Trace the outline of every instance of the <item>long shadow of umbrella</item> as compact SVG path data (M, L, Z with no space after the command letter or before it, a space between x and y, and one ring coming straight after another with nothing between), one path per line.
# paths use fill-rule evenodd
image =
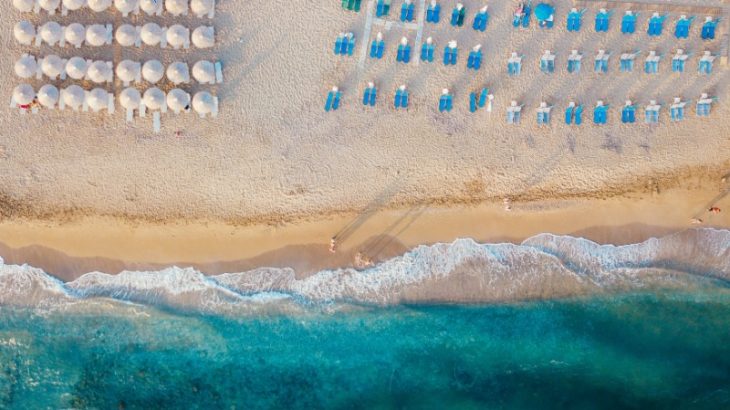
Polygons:
M390 225L379 235L373 240L365 244L361 251L365 255L370 258L375 259L386 249L404 232L429 208L426 204L420 204L412 207L400 217ZM405 221L405 223L396 231L394 230Z
M388 186L353 219L340 229L332 238L341 244L343 242L348 238L374 214L391 200L397 193L403 181L399 179L395 181Z

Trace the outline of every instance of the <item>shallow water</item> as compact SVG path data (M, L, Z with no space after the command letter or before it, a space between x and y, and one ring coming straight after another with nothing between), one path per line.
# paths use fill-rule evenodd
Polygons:
M730 407L730 292L722 282L699 290L638 293L567 300L481 306L433 305L378 307L308 307L295 314L272 311L240 316L193 314L100 300L87 300L59 309L0 307L0 408L22 409L41 408L308 408L582 408L653 407L726 408Z

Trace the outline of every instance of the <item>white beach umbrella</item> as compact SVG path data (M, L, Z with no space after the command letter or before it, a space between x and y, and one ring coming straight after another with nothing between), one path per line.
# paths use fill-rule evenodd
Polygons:
M30 45L33 41L35 39L36 33L35 27L28 21L23 20L15 24L13 31L15 37L17 41L21 44L26 45Z
M209 114L213 111L214 107L214 98L208 91L202 91L195 94L193 98L192 103L193 108L197 113L202 114Z
M94 24L87 27L86 32L86 42L93 46L101 46L105 44L107 39L107 32L106 27L100 24Z
M109 93L105 90L101 88L94 88L87 96L87 102L89 107L95 112L96 112L102 109L108 108L109 98Z
M21 58L17 60L14 66L15 72L18 77L23 78L29 78L33 76L37 73L38 66L35 57L25 54Z
M62 5L68 10L78 10L84 6L86 5L86 0L63 0Z
M139 4L139 0L114 0L114 5L117 10L124 14L127 14L133 11L137 8Z
M169 91L166 98L167 104L169 108L175 112L179 112L185 110L190 104L191 98L189 94L181 89L176 88Z
M188 0L165 0L165 8L168 12L174 16L178 16L183 14L187 12L188 6Z
M80 86L76 85L72 85L64 89L62 97L65 105L73 109L78 109L83 103L85 99L85 91Z
M142 75L145 80L153 84L159 82L162 78L164 74L164 67L160 61L156 60L150 60L145 62L142 68Z
M52 108L55 106L59 99L59 91L54 85L48 84L44 84L39 90L37 96L38 100L43 107Z
M78 56L74 56L67 61L65 69L68 77L72 79L79 80L83 79L86 75L87 71L87 64L86 60Z
M143 101L146 107L151 110L160 110L166 102L165 93L158 88L154 87L146 90L143 97Z
M135 44L137 35L135 27L129 24L125 24L118 27L116 31L115 36L117 43L124 47L130 47Z
M155 23L147 23L142 27L140 35L143 42L147 45L154 46L160 43L162 39L163 32L161 27Z
M31 103L35 97L35 92L32 86L28 84L21 84L14 88L13 94L13 98L15 103L19 105L26 105Z
M57 78L63 72L65 67L65 63L59 56L55 55L49 55L44 57L41 64L41 69L43 74L50 78Z
M189 41L189 33L188 29L181 25L176 24L168 28L166 35L167 43L175 48L182 47L185 43Z
M111 5L112 4L112 0L87 0L87 4L89 8L96 12L101 12L107 10Z
M213 63L206 60L202 60L197 62L193 65L192 74L196 81L206 84L215 82L215 68Z
M120 93L119 97L119 101L122 106L126 109L136 109L139 107L141 100L141 95L139 91L134 88L130 87L125 89Z
M62 28L56 21L51 21L46 23L40 28L39 33L43 41L49 44L53 45L59 42L63 36L63 32Z
M38 3L40 8L49 12L54 12L58 9L60 4L60 0L38 0Z
M192 11L197 17L201 18L207 15L211 11L215 8L215 0L191 0L190 6Z
M162 2L162 0L140 0L140 7L143 11L149 15L153 14L157 11L160 6Z
M112 74L112 70L107 62L103 61L95 61L88 67L87 74L88 78L92 81L96 83L102 83L106 82L111 78Z
M190 81L189 69L187 64L179 61L170 64L166 71L166 76L173 84L177 85L182 83L186 83Z
M141 68L139 63L129 60L124 60L118 64L116 68L116 74L119 79L124 82L127 83L134 81L140 74Z
M15 8L22 12L31 12L33 9L35 5L35 0L13 0L13 4Z
M86 31L85 27L81 24L77 23L72 23L65 27L64 32L65 41L77 47L80 47L85 39L86 35Z
M192 36L192 42L196 48L209 48L214 46L215 42L215 31L213 26L199 26L193 31Z

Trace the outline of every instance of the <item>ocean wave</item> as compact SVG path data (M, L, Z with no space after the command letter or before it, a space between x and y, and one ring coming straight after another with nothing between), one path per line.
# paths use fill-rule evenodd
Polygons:
M689 286L707 280L723 283L730 280L730 230L694 229L636 244L619 246L603 245L581 238L548 234L537 235L519 244L480 244L470 239L459 239L449 244L424 245L365 270L346 268L320 271L305 278L297 278L294 270L285 268L260 268L251 271L208 276L191 268L172 267L158 271L126 271L116 275L90 272L73 281L64 283L39 269L26 265L6 265L0 260L0 305L25 306L55 306L102 298L179 309L212 312L225 310L261 308L272 304L305 306L341 303L384 305L417 302L492 302L577 296L600 292L627 291L656 286L663 287Z

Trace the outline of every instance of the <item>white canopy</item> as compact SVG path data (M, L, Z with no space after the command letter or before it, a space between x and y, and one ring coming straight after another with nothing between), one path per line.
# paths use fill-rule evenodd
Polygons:
M81 24L77 23L72 23L65 27L64 32L65 41L68 43L78 47L80 47L85 39L86 35L85 27Z
M105 44L107 39L107 34L106 27L100 24L94 24L87 27L86 34L86 42L93 46L101 46Z
M187 12L188 6L188 0L165 0L165 7L168 12L174 16L178 16L183 14Z
M133 81L139 76L141 69L140 64L136 62L129 60L124 60L117 65L116 70L117 77L124 82L128 83Z
M206 84L213 83L215 80L215 68L213 63L209 61L205 60L201 60L194 64L192 70L192 74L196 81Z
M36 30L32 23L28 21L23 20L15 24L13 32L16 39L20 44L26 45L30 45L33 41L36 35Z
M35 4L35 0L13 0L13 4L15 8L22 12L31 12L33 9Z
M44 84L39 90L37 96L38 100L40 104L48 108L53 108L58 101L59 97L59 90L54 86L50 84Z
M112 0L87 0L87 4L89 8L96 12L101 12L107 10L111 5L112 4Z
M57 43L61 40L63 33L62 27L58 23L54 21L49 21L40 27L39 34L44 41L52 45Z
M178 24L175 24L168 28L166 35L167 43L175 48L181 47L189 41L189 30L183 26Z
M14 68L17 76L24 79L29 78L36 74L38 68L36 60L33 56L26 54L19 58L15 64Z
M26 105L31 103L35 97L35 92L33 88L28 84L21 84L14 88L13 94L13 98L15 103L19 105Z
M213 26L199 26L193 31L192 36L192 42L196 48L209 48L214 46L215 42L215 31Z
M212 112L215 104L213 96L209 92L205 91L202 91L195 94L193 98L192 103L193 108L197 113L202 114L208 114Z
M49 55L42 59L41 68L43 74L50 78L56 78L61 75L65 67L65 63L59 56L55 55Z
M190 6L192 11L197 17L201 18L207 15L211 11L215 8L215 0L191 0Z
M135 27L129 24L125 24L118 27L116 31L115 36L117 43L124 47L130 47L134 45L137 37L136 31Z
M96 83L103 83L108 81L112 76L112 70L107 62L103 61L95 61L88 67L87 74L88 78L92 81Z
M169 91L166 98L168 107L174 111L177 112L184 110L190 105L191 98L189 94L181 89L176 88Z
M142 27L140 35L143 42L147 45L154 46L160 43L162 39L163 32L161 27L155 23L147 23Z
M83 103L85 99L85 92L80 86L76 85L72 85L64 89L62 97L65 105L75 109L79 108Z
M146 90L143 97L143 101L146 107L151 110L157 110L161 109L163 105L166 101L165 93L158 88L154 87Z
M153 14L157 11L160 6L160 0L140 0L140 7L143 11L149 15Z
M84 6L86 5L86 0L63 0L62 3L65 8L69 10L78 10Z
M54 12L58 9L60 4L60 0L39 0L38 3L40 8L49 12Z
M162 78L164 74L164 67L160 61L156 60L150 60L145 62L142 68L142 75L145 80L153 84L159 82Z
M133 11L137 8L139 4L139 0L114 0L114 5L117 10L124 14L127 14Z
M139 107L141 100L141 93L136 89L131 87L125 89L120 93L119 97L119 101L122 106L126 109L136 109Z
M186 83L190 81L189 69L187 64L179 61L170 64L166 71L166 76L173 84L177 85L182 83Z
M101 88L95 88L88 94L87 99L88 106L94 111L98 111L102 109L108 108L109 100L109 93L105 90Z
M82 57L74 56L67 61L65 70L68 76L72 79L79 80L83 79L86 75L87 69L87 62Z

